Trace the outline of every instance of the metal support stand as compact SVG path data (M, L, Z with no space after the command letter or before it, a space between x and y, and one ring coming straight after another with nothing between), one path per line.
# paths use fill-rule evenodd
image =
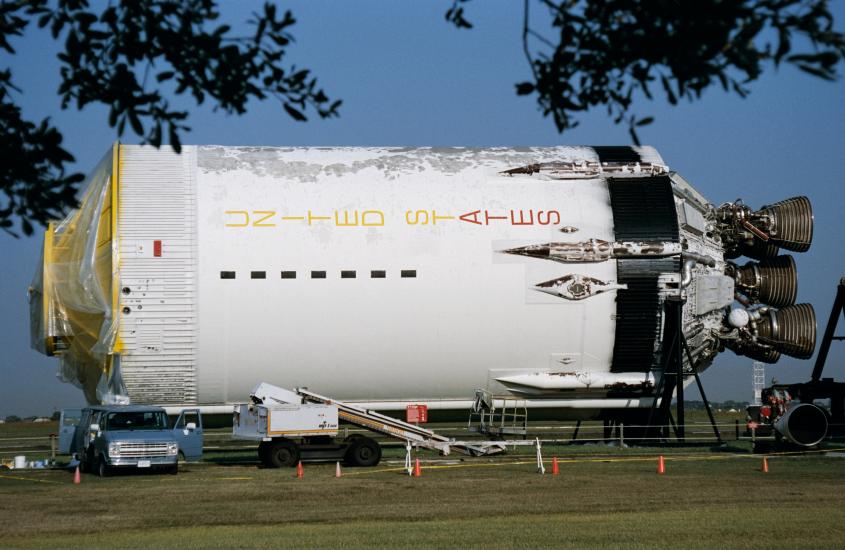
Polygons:
M538 473L545 474L545 468L543 462L542 454L541 449L541 444L539 438L535 438L537 469Z
M680 443L684 441L683 359L681 341L683 336L682 329L682 312L683 302L676 300L667 300L665 304L664 341L664 347L665 351L660 373L660 377L648 419L648 433L655 434L661 439L668 439L668 431L667 426L671 416L670 412L672 399L677 390L677 411L678 423L673 425L676 437ZM652 428L656 423L659 429L655 431Z
M713 414L708 398L707 398L701 381L698 372L693 368L693 372L695 379L697 385L712 427L717 440L720 444L724 443ZM693 365L693 359L685 337L681 334L682 343L690 365Z
M837 287L837 292L828 322L820 345L819 350L811 377L811 382L819 382L824 368L831 344L833 340L845 340L844 336L834 336L839 319L840 312L845 318L845 276L840 281Z
M405 468L408 475L411 476L413 473L413 469L411 453L412 449L411 442L408 440L406 440L406 445Z
M672 425L676 439L681 443L685 442L684 354L688 362L705 406L712 427L718 442L723 443L709 402L707 398L682 328L683 302L678 300L667 300L664 328L664 345L666 350L661 367L660 378L655 393L655 397L649 414L648 431L655 434L664 441L669 439L668 425ZM673 397L677 398L674 419L671 410L671 405ZM658 430L651 429L657 424Z

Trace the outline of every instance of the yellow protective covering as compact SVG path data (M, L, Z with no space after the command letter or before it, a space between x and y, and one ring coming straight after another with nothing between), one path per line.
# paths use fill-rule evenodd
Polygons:
M50 224L45 234L41 264L37 270L30 290L31 344L33 348L49 356L57 356L60 361L58 377L83 389L89 403L118 402L126 393L119 375L117 295L119 256L117 229L119 143L103 157L89 178L79 206L63 220Z

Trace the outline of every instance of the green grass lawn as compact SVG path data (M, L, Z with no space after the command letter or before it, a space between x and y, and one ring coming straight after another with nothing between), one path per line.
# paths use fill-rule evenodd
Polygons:
M409 477L392 469L400 465L389 462L374 469L346 469L341 479L334 478L334 465L307 465L304 479L296 479L292 470L266 470L253 465L188 464L179 475L124 475L103 479L84 474L82 485L72 485L72 474L59 471L16 471L0 473L0 545L10 547L175 547L191 548L242 547L438 547L462 546L491 548L583 546L702 547L840 547L845 533L845 459L811 455L769 458L771 473L760 473L760 457L702 452L667 453L667 474L656 475L656 459L633 448L600 461L576 454L560 462L561 475L538 475L532 462L511 457L443 462L425 461L421 478Z
M125 474L103 479L85 474L81 485L73 485L71 472L52 470L0 470L0 548L88 547L150 548L169 547L192 548L250 547L439 548L460 546L472 548L613 547L841 547L845 532L845 459L818 453L769 457L770 474L760 472L761 457L751 454L747 442L731 442L717 449L709 445L617 448L603 444L581 445L547 444L543 447L548 473L552 455L560 458L560 476L538 475L530 446L493 458L437 457L434 453L422 452L423 476L417 479L400 473L403 449L387 446L383 463L374 469L345 469L343 478L334 478L334 464L306 465L304 479L296 479L293 470L259 469L254 450L233 450L224 430L211 430L214 451L206 453L206 462L184 465L178 476ZM0 439L11 446L13 438L38 437L55 431L55 425L18 425L0 427ZM658 454L666 455L667 474L656 475Z

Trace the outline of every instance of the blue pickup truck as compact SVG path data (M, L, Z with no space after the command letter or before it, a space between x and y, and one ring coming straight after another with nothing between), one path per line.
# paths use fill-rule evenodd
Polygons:
M136 405L91 406L83 409L64 409L61 414L59 434L59 452L72 455L80 461L80 468L84 471L95 472L104 478L118 468L143 468L163 470L173 474L177 473L179 460L194 461L201 459L203 442L202 418L198 409L184 409L171 427L165 410L160 407Z

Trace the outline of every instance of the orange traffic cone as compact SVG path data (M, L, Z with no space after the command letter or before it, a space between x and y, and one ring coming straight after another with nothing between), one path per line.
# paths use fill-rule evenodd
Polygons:
M303 466L301 461L299 461L296 468L296 477L299 478L303 478L304 476L304 471Z
M664 457L665 456L661 455L659 457L657 473L660 474L665 474L665 462Z
M73 481L74 484L79 484L81 483L81 479L80 470L78 464L75 470Z
M336 468L335 477L338 478L342 477L341 466L339 462L336 462Z
M558 462L556 457L553 457L552 466L552 475L558 475L559 473L559 467Z
M761 471L764 473L769 473L769 467L767 457L764 456L762 460L762 464Z
M413 474L414 477L421 477L421 470L419 458L415 458L415 464Z

